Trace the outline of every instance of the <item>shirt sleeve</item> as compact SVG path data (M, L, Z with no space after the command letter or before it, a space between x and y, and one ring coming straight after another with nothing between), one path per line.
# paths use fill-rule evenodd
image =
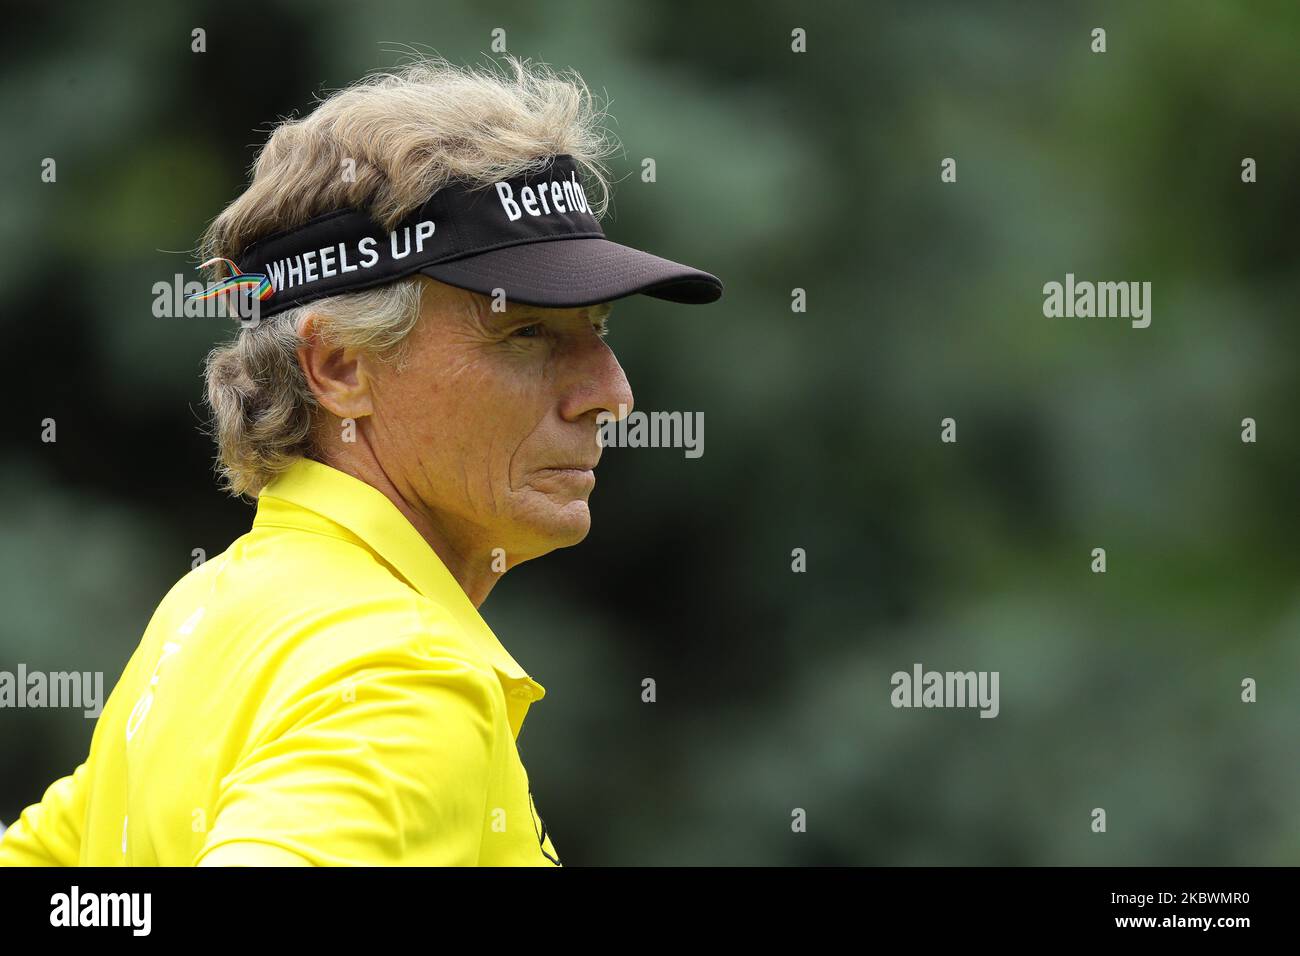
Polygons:
M79 864L85 804L86 765L84 761L72 773L57 780L47 788L41 801L26 808L18 820L6 829L0 839L0 866L75 866Z
M329 670L280 700L251 746L223 779L208 834L193 862L197 865L264 865L287 851L314 865L404 865L447 866L476 865L484 832L499 687L493 675L467 662L405 646L368 652L364 658Z

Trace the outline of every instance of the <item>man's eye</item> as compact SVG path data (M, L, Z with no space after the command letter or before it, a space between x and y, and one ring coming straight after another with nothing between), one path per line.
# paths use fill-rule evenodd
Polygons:
M592 324L599 336L604 337L609 334L609 330L607 322L603 320L602 321Z
M512 336L517 337L535 337L541 333L541 326L539 322L516 329Z

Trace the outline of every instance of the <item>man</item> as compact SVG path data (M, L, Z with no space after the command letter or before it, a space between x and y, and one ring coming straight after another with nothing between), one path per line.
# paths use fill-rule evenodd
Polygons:
M600 161L610 150L582 80L510 60L510 73L466 70L433 59L366 80L328 98L310 116L278 125L260 154L250 186L208 227L204 258L229 260L226 279L257 290L258 317L207 359L208 396L225 488L258 502L251 530L177 583L162 601L96 725L88 758L21 815L0 840L0 863L12 865L560 865L559 855L534 801L515 743L526 713L546 692L508 653L477 612L505 569L586 537L600 421L626 413L633 401L626 378L602 336L611 301L638 292L685 304L714 301L723 290L715 276L612 243L599 227L607 187Z

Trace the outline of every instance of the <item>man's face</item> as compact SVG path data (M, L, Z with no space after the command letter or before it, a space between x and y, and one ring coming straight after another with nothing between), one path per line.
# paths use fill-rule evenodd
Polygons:
M424 278L421 317L411 334L405 367L369 366L374 413L368 423L376 457L404 499L424 512L454 546L477 553L461 555L464 559L489 561L494 548L503 548L511 565L581 541L591 528L588 498L595 483L593 471L599 459L598 417L619 416L632 408L632 395L625 374L602 336L609 305L556 310L511 303L503 312L492 312L490 298Z

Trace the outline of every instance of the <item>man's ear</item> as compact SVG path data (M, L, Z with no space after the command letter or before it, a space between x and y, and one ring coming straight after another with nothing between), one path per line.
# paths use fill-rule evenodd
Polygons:
M301 342L296 353L308 385L320 405L337 417L355 419L374 413L368 365L359 349L334 345L325 340L320 332L320 323L314 313L308 313L300 329Z

